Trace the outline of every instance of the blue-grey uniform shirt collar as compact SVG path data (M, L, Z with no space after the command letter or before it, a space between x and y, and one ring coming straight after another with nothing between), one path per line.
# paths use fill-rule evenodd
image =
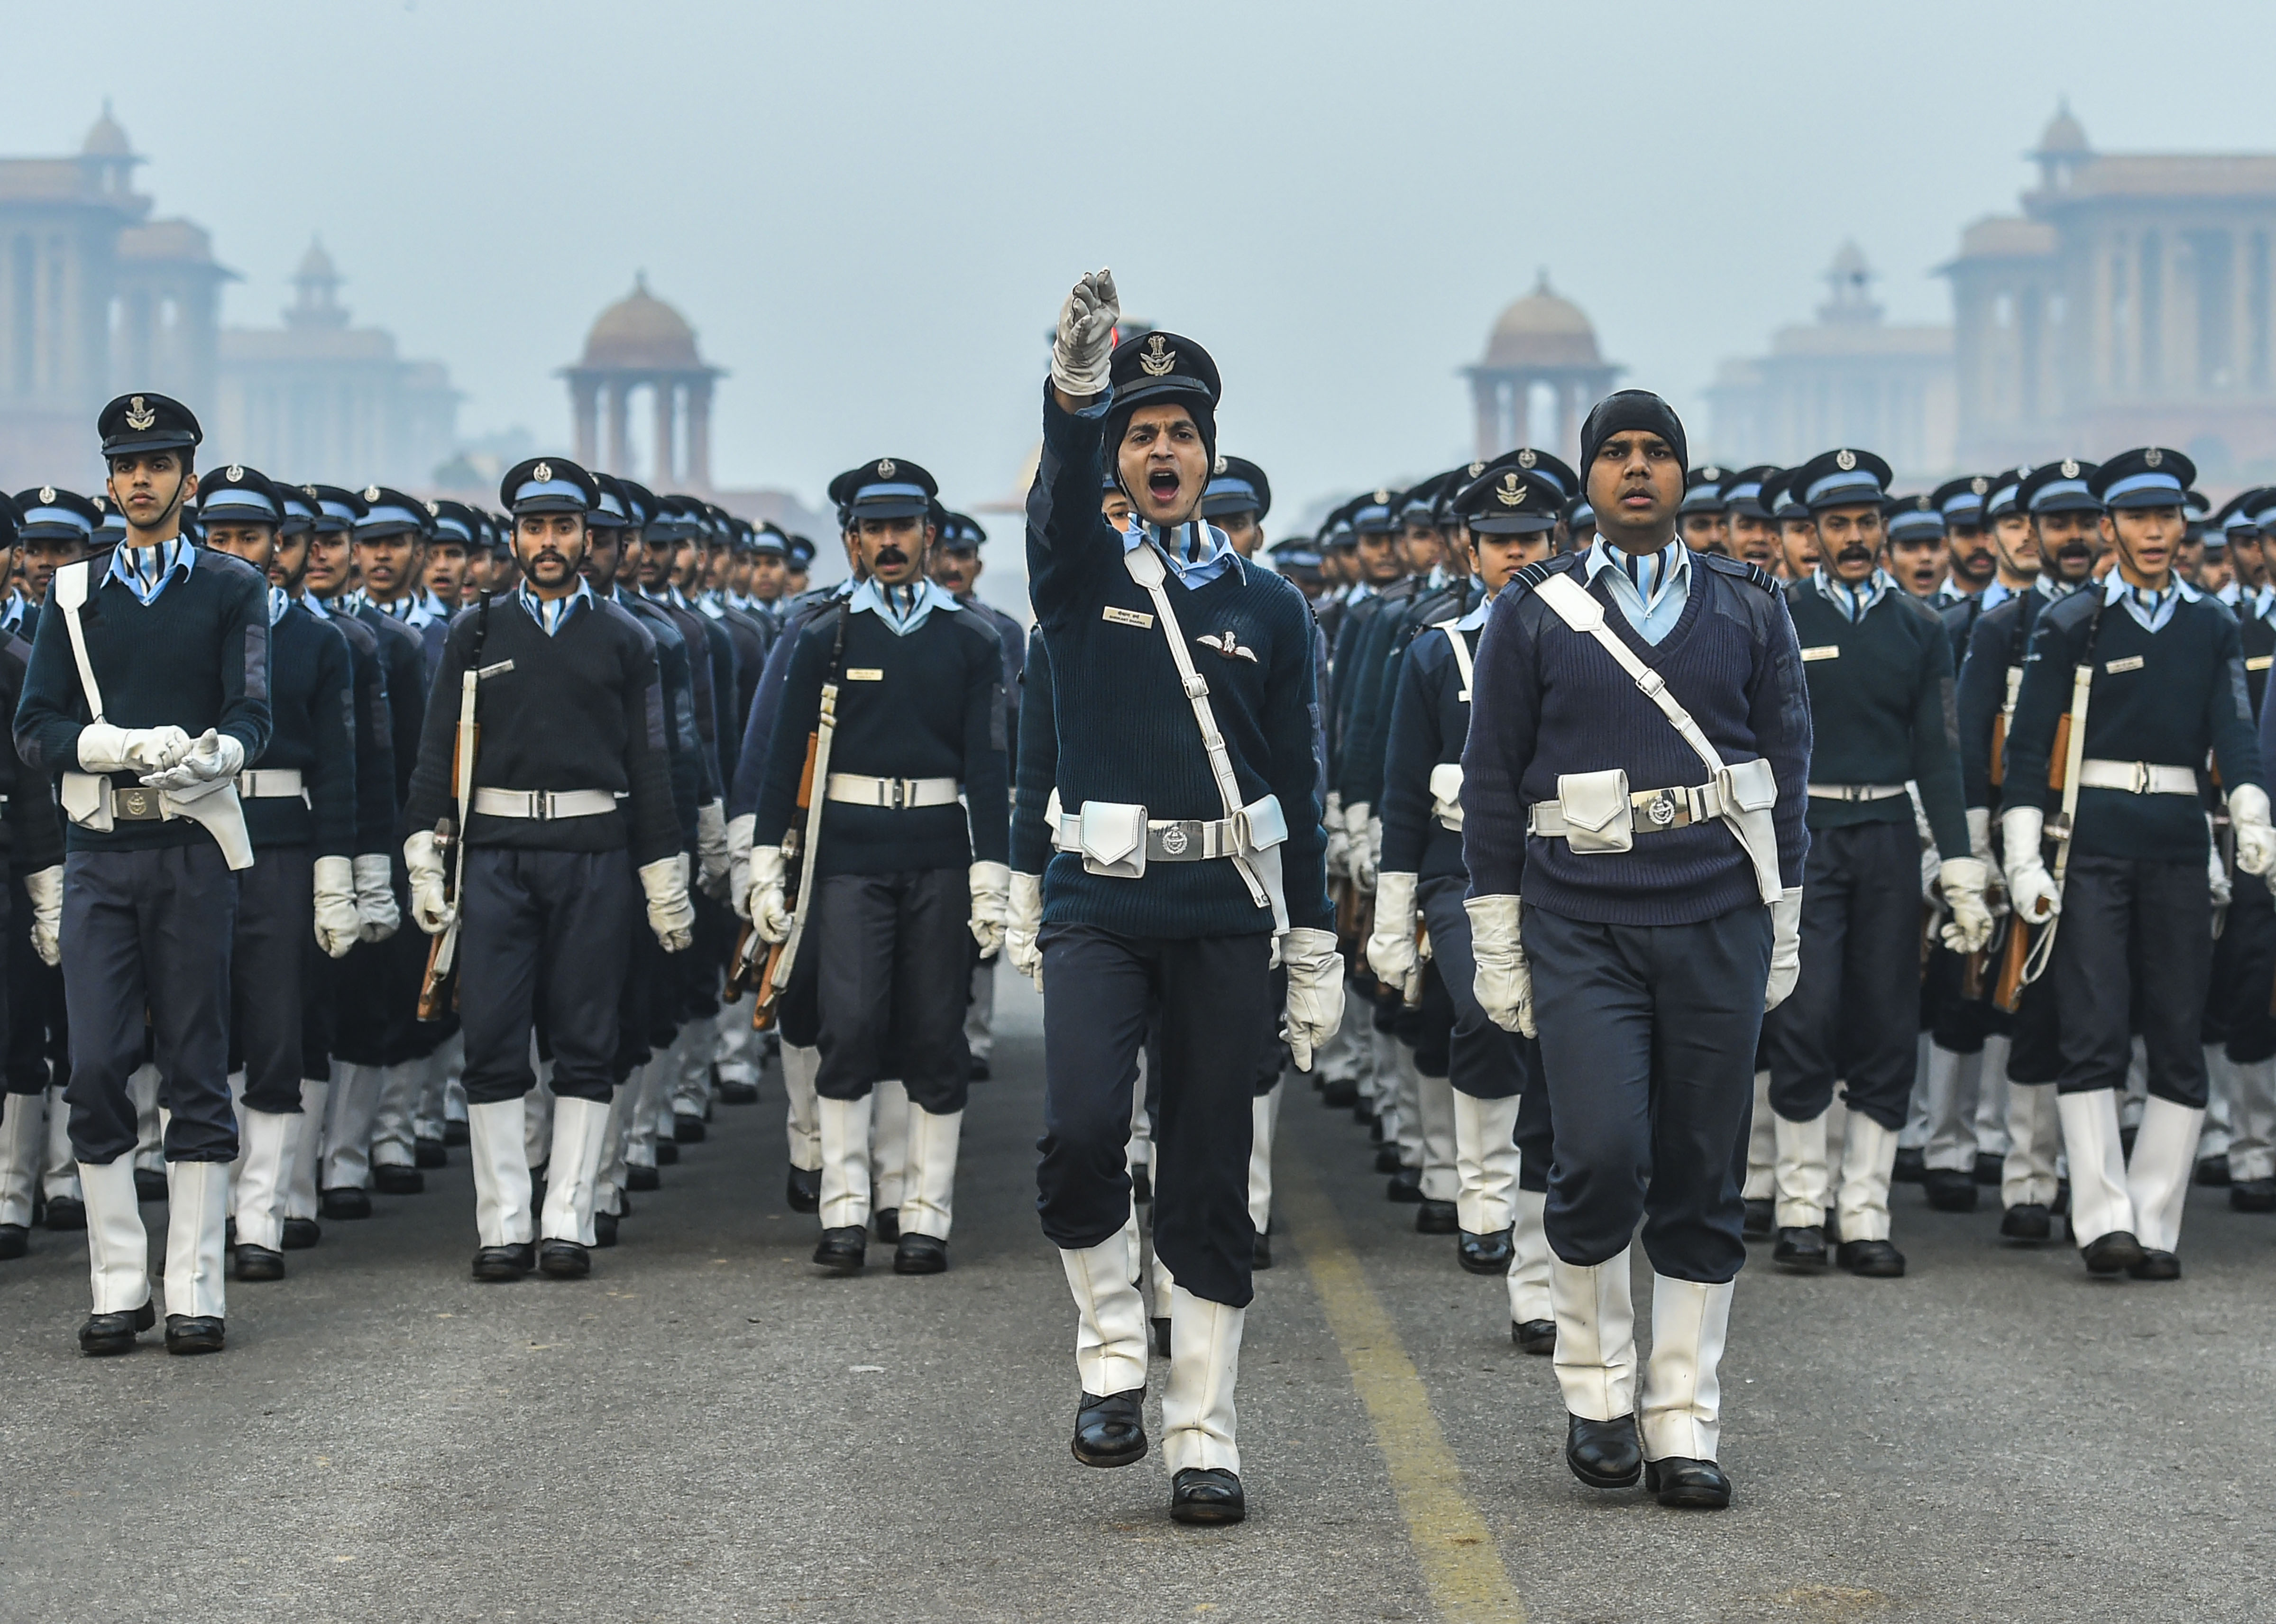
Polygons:
M28 601L21 591L11 590L0 606L0 631L12 635L20 630L28 605Z
M2176 575L2170 576L2166 588L2157 592L2128 584L2118 569L2113 569L2103 584L2104 603L2122 605L2129 615L2146 631L2154 634L2169 623L2181 601L2197 601L2203 595Z
M1224 573L1237 556L1223 532L1200 520L1169 527L1140 521L1134 513L1120 534L1126 554L1151 540L1156 544L1187 588L1196 589Z
M936 609L960 612L961 607L951 595L929 579L922 579L900 587L883 587L873 579L861 581L849 598L849 612L872 612L897 635L906 636L918 629Z
M1484 626L1497 594L1488 592L1478 604L1455 620L1453 629L1461 632L1481 630Z
M114 547L108 578L125 586L145 607L152 604L176 578L186 578L193 569L196 549L186 540L178 535L153 547L134 548L123 542Z
M1691 549L1679 537L1654 553L1635 555L1612 547L1600 535L1583 556L1584 582L1592 587L1600 576L1606 578L1610 595L1638 634L1654 646L1673 629L1686 606L1692 577Z
M290 607L292 600L284 589L272 585L268 591L268 619L270 626L274 627Z
M572 619L580 608L591 610L595 601L589 582L580 577L574 592L558 599L542 599L530 589L526 580L516 587L516 600L549 637L553 636Z
M1885 569L1877 568L1864 582L1853 587L1833 578L1821 564L1813 574L1819 593L1852 624L1861 621L1897 584Z

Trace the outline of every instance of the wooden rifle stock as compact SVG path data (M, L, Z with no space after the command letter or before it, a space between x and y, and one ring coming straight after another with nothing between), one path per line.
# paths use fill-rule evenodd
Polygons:
M755 1030L769 1030L775 1023L781 989L776 985L775 976L785 944L770 944L755 981L758 994L752 1020ZM798 812L808 812L813 804L819 740L818 731L809 732L796 802ZM793 889L800 883L798 860L803 838L803 821L795 819L782 839L786 883ZM758 957L756 932L747 924L739 942L735 964L745 988L754 983L749 973ZM785 894L785 903L794 907L799 899L794 889ZM729 984L733 996L740 996L741 990L732 976Z
M447 983L452 988L452 1005L455 1008L455 984L451 975L454 961L456 922L430 939L415 1016L423 1022L441 1020L444 1012L444 990ZM446 877L452 870L451 861L455 838L450 818L438 820L435 834L438 857L444 861Z

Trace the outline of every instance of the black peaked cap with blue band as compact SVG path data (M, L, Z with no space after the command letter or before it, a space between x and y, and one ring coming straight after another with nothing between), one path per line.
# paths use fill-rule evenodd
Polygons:
M923 518L929 514L939 487L930 473L907 459L884 456L841 474L831 481L826 493L841 512L841 523L850 525L862 519Z
M2166 448L2152 446L2126 451L2100 464L2088 482L2090 491L2105 509L2185 508L2197 473L2193 462L2181 453Z
M45 540L89 543L102 523L102 513L92 498L50 485L18 492L13 500L19 513L18 538L23 541Z
M1215 474L1205 489L1201 510L1202 516L1210 518L1250 512L1260 520L1269 513L1271 498L1270 483L1261 467L1246 459L1228 456L1218 459Z
M517 518L525 514L564 512L588 514L596 503L598 489L590 473L564 457L528 459L508 471L500 482L500 502Z
M1887 538L1892 543L1942 541L1947 536L1946 517L1930 492L1886 498L1882 507Z
M102 440L102 452L106 458L169 450L188 450L201 444L203 434L196 418L187 406L162 394L139 393L115 398L99 413L97 426Z
M1763 501L1764 480L1781 471L1773 465L1758 465L1728 475L1722 483L1720 494L1721 505L1727 514L1767 520L1773 516Z
M398 490L373 485L360 492L367 511L354 524L358 541L376 540L405 534L424 537L431 532L432 518L424 502Z
M1452 505L1475 535L1535 535L1554 528L1563 513L1567 497L1555 478L1541 469L1508 467L1489 469L1466 485Z
M1732 472L1714 464L1688 470L1686 479L1686 491L1679 508L1680 514L1718 513L1723 511L1723 488L1732 476Z
M258 470L233 463L201 479L195 506L196 517L204 525L255 524L284 528L287 516L283 496L274 482Z
M1973 474L1947 481L1931 492L1931 498L1943 516L1948 529L1980 527L1986 520L1986 501L1992 491L1992 478L1983 474Z
M303 492L315 503L316 509L315 527L319 533L332 534L353 529L368 511L363 498L356 492L331 485L314 484L302 487Z
M1862 505L1880 506L1893 476L1888 464L1878 455L1849 447L1821 453L1802 465L1791 477L1792 490L1813 515L1833 508Z
M2098 471L2098 465L2069 459L2038 466L2022 479L2017 491L2017 505L2031 516L2067 512L2101 512L2102 505L2090 486Z

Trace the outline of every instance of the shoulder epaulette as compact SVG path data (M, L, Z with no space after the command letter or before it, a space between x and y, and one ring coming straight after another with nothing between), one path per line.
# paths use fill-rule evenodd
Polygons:
M2040 619L2056 618L2066 626L2075 626L2090 617L2102 602L2099 583L2084 590L2074 592L2040 611Z
M1928 602L1900 588L1890 596L1899 600L1923 618L1941 626L1943 622L1941 613Z
M1579 553L1559 555L1522 566L1510 579L1507 587L1519 588L1522 592L1530 592L1551 576L1575 568L1582 559Z
M1781 583L1767 571L1753 562L1713 553L1701 553L1695 555L1711 568L1725 574L1745 580L1764 592L1775 594L1781 590Z

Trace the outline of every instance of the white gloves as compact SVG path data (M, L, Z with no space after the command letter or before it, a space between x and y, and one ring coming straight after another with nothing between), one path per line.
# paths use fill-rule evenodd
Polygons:
M446 885L444 863L433 831L419 831L407 838L404 846L413 917L422 931L430 936L441 935L454 921L455 912L446 900Z
M2222 912L2233 903L2234 886L2217 840L2212 840L2209 846L2207 872L2210 899L2215 911L2213 934L2216 940L2221 933L2223 923Z
M233 780L245 765L245 747L236 737L209 729L190 743L188 749L172 765L143 774L141 782L148 787L159 789L186 799L209 793Z
M2012 907L2022 921L2034 924L2044 922L2060 911L2060 894L2045 865L2040 850L2045 816L2037 808L2018 806L2006 810L2001 816L2002 839L2006 857L2006 872Z
M697 852L700 866L700 884L703 892L716 899L724 899L730 894L732 854L723 802L716 799L698 808Z
M746 814L731 821L725 829L730 856L729 899L732 909L738 916L747 920L750 916L748 900L752 884L750 864L755 829L755 814Z
M1774 1010L1790 996L1798 980L1800 969L1800 931L1802 889L1798 886L1783 891L1778 901L1772 904L1773 946L1764 998L1764 1013Z
M970 913L969 928L984 960L995 958L1005 944L1007 928L1011 873L1007 864L990 861L974 861L969 868Z
M1377 876L1373 931L1365 943L1365 957L1377 975L1386 986L1400 988L1402 993L1411 995L1419 985L1420 968L1415 935L1415 892L1418 877L1412 873L1385 872Z
M748 865L749 876L747 914L761 938L772 944L786 941L792 919L786 901L785 858L780 846L753 847Z
M1938 900L1938 887L1941 877L1942 861L1938 850L1932 842L1922 848L1920 857L1922 898L1924 902L1932 905Z
M26 885L33 913L31 939L41 962L51 968L60 963L59 940L64 870L59 865L27 873Z
M316 941L330 958L343 958L359 941L361 923L353 866L350 859L334 854L316 858L314 866L314 926Z
M1990 814L1987 807L1970 807L1965 812L1971 855L1990 864L1992 856L1990 839Z
M83 727L77 744L79 767L89 772L104 773L130 770L139 773L156 772L173 767L190 750L192 740L184 729L170 725L155 728L125 730L99 721Z
M1363 801L1353 803L1345 808L1345 826L1347 840L1345 873L1362 892L1373 889L1376 870L1369 846L1369 831L1372 810L1371 804Z
M1016 971L1029 977L1040 993L1043 983L1039 938L1043 914L1042 876L1014 871L1011 873L1003 950Z
M2266 875L2276 863L2276 828L2272 828L2270 803L2266 791L2257 785L2242 784L2230 789L2227 799L2235 842L2236 863L2240 871L2255 876Z
M1471 922L1474 964L1473 995L1496 1025L1530 1038L1536 1036L1530 974L1521 941L1521 899L1514 894L1468 898L1463 905Z
M1990 869L1987 861L1974 856L1944 861L1939 870L1939 889L1952 916L1942 926L1938 937L1946 948L1963 956L1981 950L1989 940L1993 921L1986 899Z
M1349 837L1344 823L1344 815L1339 792L1331 791L1326 799L1324 819L1326 839L1324 861L1326 872L1331 879L1347 877L1347 866L1349 848Z
M1108 390L1114 330L1120 318L1118 296L1111 269L1102 269L1098 273L1085 273L1075 284L1063 305L1054 342L1051 370L1052 383L1069 397L1081 398L1100 395Z
M1288 982L1282 1031L1298 1071L1310 1072L1315 1051L1332 1039L1340 1027L1345 1002L1345 966L1332 931L1292 927L1277 944Z
M636 870L647 900L648 922L666 952L679 952L692 947L694 912L688 892L687 855L682 854L656 861Z
M358 854L352 861L353 887L359 920L359 938L368 943L389 940L399 929L402 917L392 891L391 861L385 853Z

